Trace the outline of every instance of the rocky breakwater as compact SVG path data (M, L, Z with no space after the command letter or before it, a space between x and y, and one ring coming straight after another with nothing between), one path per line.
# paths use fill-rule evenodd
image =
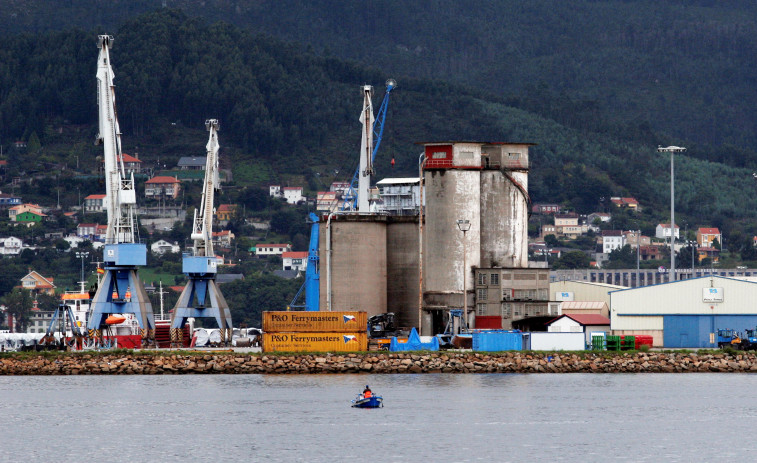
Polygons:
M733 354L713 351L693 353L680 352L618 353L533 353L527 352L483 353L460 352L406 353L296 354L180 353L121 353L117 355L102 353L80 353L35 355L23 354L5 354L0 357L0 375L91 375L114 374L304 374L373 373L379 374L408 373L636 373L647 372L666 373L699 372L757 372L757 353L739 353Z

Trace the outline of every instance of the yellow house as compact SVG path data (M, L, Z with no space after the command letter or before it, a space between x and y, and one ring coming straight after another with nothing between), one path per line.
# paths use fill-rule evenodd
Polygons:
M706 247L711 247L715 239L717 239L718 243L722 243L722 237L720 232L718 228L706 228L698 228L697 233L697 242L699 246Z

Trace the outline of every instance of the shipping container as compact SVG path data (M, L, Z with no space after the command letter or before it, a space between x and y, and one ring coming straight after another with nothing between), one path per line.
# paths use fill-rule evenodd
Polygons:
M505 331L501 330L483 331L476 330L472 334L472 349L475 351L482 351L491 352L515 350L523 350L523 334L519 331Z
M302 311L268 311L263 313L263 332L268 333L301 333L308 332L331 333L354 333L358 332L365 333L367 329L367 317L366 312L353 311L347 312Z
M285 332L281 333L263 333L263 352L348 352L367 351L367 332L339 333L298 333Z

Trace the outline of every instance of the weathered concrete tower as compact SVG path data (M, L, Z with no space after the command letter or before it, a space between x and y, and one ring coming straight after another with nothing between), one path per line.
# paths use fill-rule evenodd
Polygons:
M489 267L528 268L527 237L528 211L528 144L465 142L425 143L425 161L423 176L426 195L426 205L423 232L423 291L424 334L441 331L448 309L467 309L470 314L474 308L474 268ZM469 220L470 229L464 234L457 225L457 220ZM463 297L465 290L467 303Z

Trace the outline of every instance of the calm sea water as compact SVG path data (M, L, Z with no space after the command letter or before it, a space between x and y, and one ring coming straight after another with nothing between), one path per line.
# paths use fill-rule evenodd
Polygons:
M691 462L745 460L757 447L752 431L757 428L757 374L553 374L439 375L336 375L284 376L242 375L39 377L0 377L0 461L168 461L379 462L434 461L451 462L562 461L682 461ZM352 409L349 402L367 384L385 400L385 408L375 410Z

